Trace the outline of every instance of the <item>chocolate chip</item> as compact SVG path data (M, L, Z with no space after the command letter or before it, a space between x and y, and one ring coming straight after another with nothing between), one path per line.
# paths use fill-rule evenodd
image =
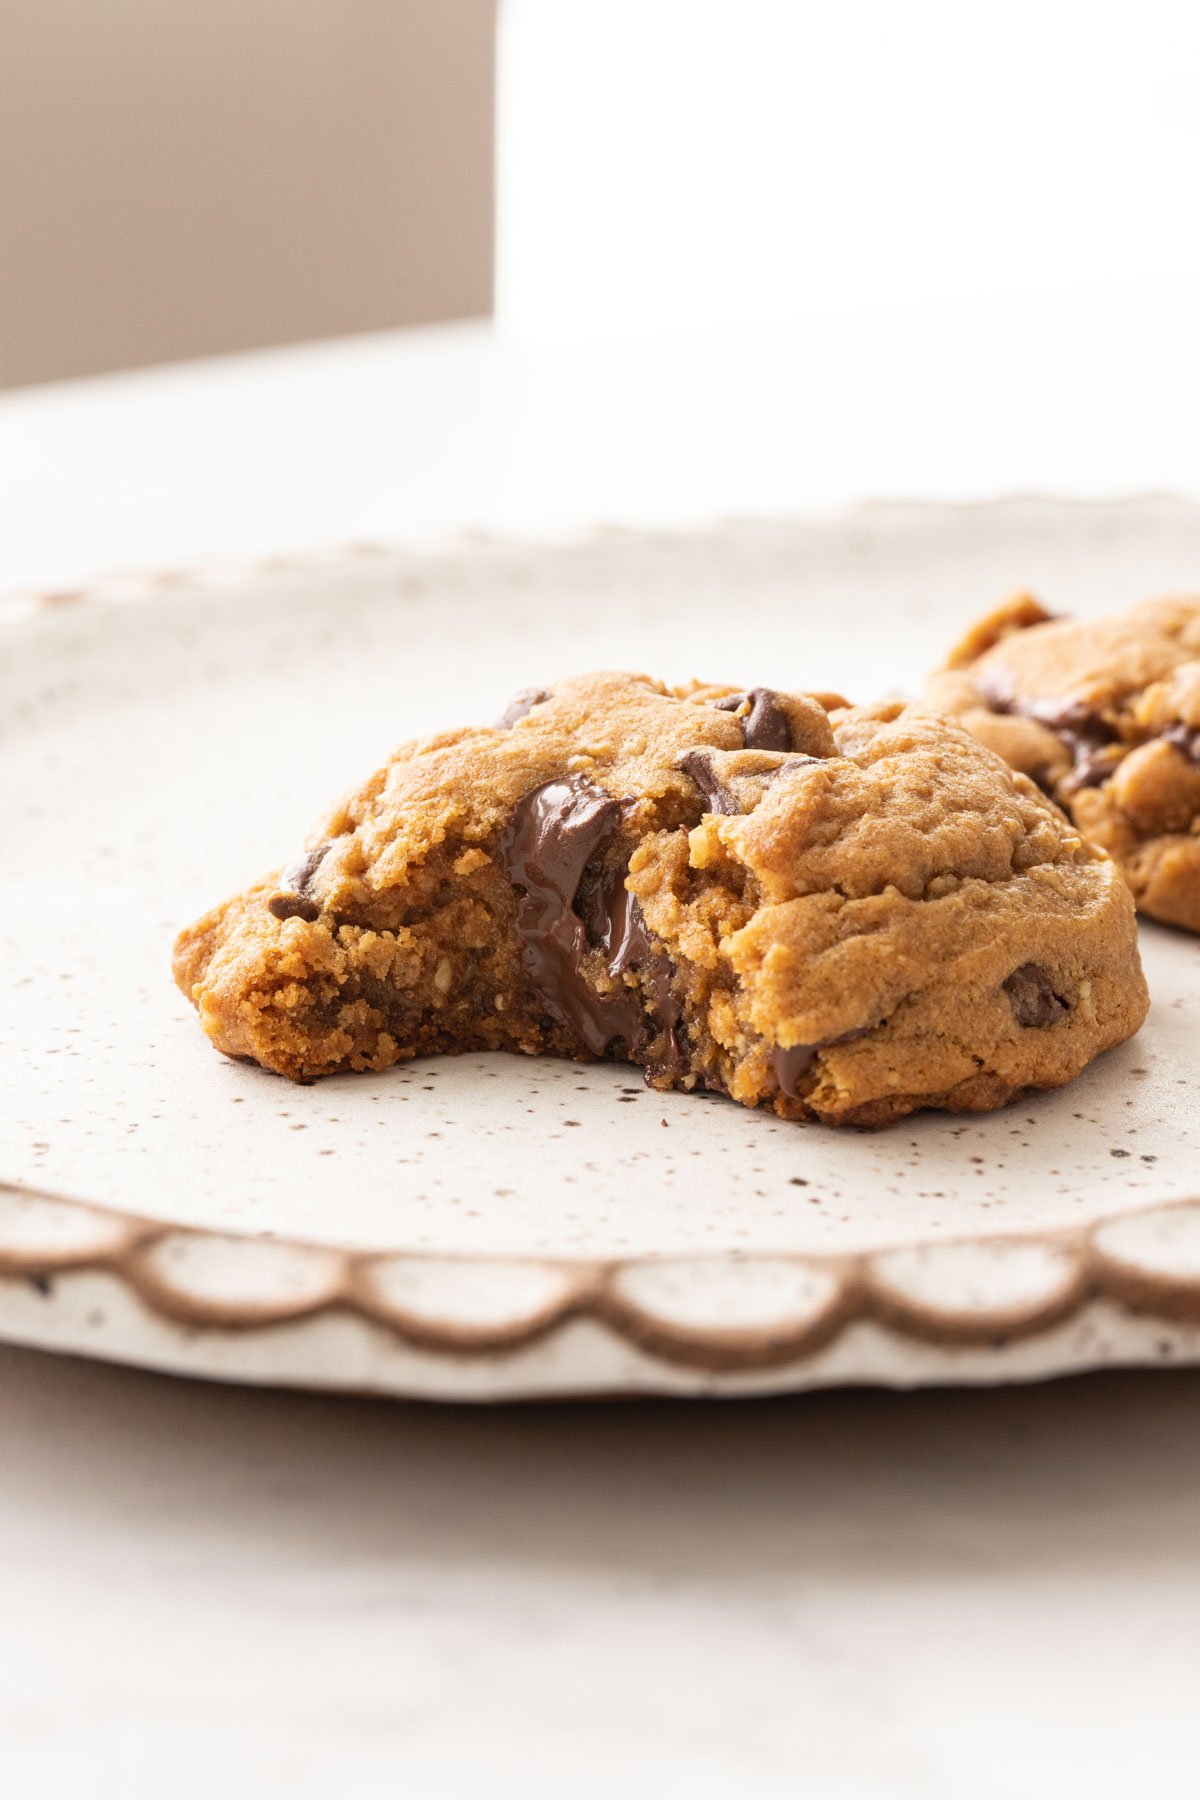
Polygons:
M1080 700L1067 702L1027 699L983 685L980 691L993 711L1028 718L1056 734L1072 758L1073 766L1070 782L1071 790L1099 785L1109 778L1120 758L1113 749L1120 744L1120 733L1105 717Z
M607 972L618 981L628 970L640 974L643 990L651 1002L654 1017L664 1036L663 1050L651 1068L651 1072L669 1074L673 1078L684 1071L686 1060L678 1032L681 1016L681 1008L671 989L672 966L666 955L657 947L647 929L639 902L626 888L623 878L609 888L608 916L610 923L605 947L611 951Z
M719 710L735 712L749 700L751 711L741 719L745 747L749 749L784 752L794 749L790 720L778 694L769 688L757 687L747 692L727 696L716 703Z
M302 895L307 894L313 879L331 846L328 840L324 840L284 870L283 881L292 891Z
M496 729L509 729L526 716L535 707L548 701L551 697L549 690L532 688L521 691L512 698L496 722Z
M802 1077L808 1072L821 1045L817 1044L798 1044L790 1047L776 1046L772 1052L772 1067L781 1091L789 1098L798 1099L798 1085Z
M1055 733L1072 757L1073 767L1069 780L1070 792L1101 785L1110 777L1122 755L1119 732L1108 720L1081 702L1072 702L1065 705L1051 702L1031 702L1023 710L1025 714Z
M609 995L596 991L583 977L582 964L588 948L588 933L574 906L587 863L615 831L622 809L618 801L579 776L544 783L527 794L518 805L501 842L501 855L510 880L524 891L518 905L516 923L526 967L548 1011L571 1030L591 1053L600 1056L617 1037L633 1047L644 1037L644 1017L637 996L621 983Z
M320 915L320 907L316 902L304 899L292 894L281 894L273 897L268 903L268 910L277 920L284 921L297 916L307 922L314 922Z
M1112 742L1118 736L1115 728L1099 713L1082 701L1061 702L1032 700L1026 703L1024 710L1052 730L1066 737L1094 743Z
M1072 795L1083 789L1102 785L1113 773L1120 756L1114 756L1110 747L1087 754L1078 754L1072 770L1065 784L1065 790Z
M1112 775L1126 748L1116 727L1082 702L1027 701L1005 694L981 690L994 711L1028 717L1056 734L1072 757L1073 769L1069 779L1069 791L1100 785ZM1176 747L1193 762L1200 764L1200 727L1179 722L1160 733L1162 739Z
M615 832L623 805L579 776L543 784L522 799L502 840L501 853L510 879L523 890L516 922L526 966L548 1010L579 1037L592 1054L601 1055L617 1037L635 1054L647 1051L657 1031L648 1023L642 999L650 1001L653 1023L664 1042L650 1072L676 1076L684 1070L685 1059L678 1032L681 1010L671 990L672 966L647 929L638 901L625 889L625 864L610 869L604 879L592 874L588 866ZM585 978L582 965L589 946L604 953L606 972L615 985L612 993L599 993ZM640 977L642 1000L622 979L628 972Z
M799 1084L820 1051L864 1037L874 1026L857 1028L829 1039L807 1044L803 1043L788 1047L776 1045L772 1052L772 1067L781 1090L787 1098L800 1099Z
M1200 727L1179 723L1166 730L1162 735L1164 740L1181 750L1192 762L1200 764Z
M1002 984L1017 1024L1023 1027L1041 1029L1055 1024L1071 1010L1070 1004L1054 991L1049 974L1041 965L1030 962L1017 968Z
M717 779L712 766L711 753L703 749L695 749L687 753L676 766L695 782L708 804L707 810L714 814L735 815L741 810L733 794Z
M281 877L281 891L268 902L268 910L281 921L297 916L311 923L320 916L320 904L312 897L311 886L314 877L330 846L329 841L323 841L285 869Z
M707 810L715 814L734 816L744 811L732 790L723 784L715 774L712 763L712 752L705 749L696 749L687 753L676 766L696 783L708 803ZM789 772L818 763L821 759L806 755L795 755L775 767L748 771L761 782L770 784Z

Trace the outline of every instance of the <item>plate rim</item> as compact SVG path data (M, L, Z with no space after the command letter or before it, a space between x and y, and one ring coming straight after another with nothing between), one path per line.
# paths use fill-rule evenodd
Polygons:
M503 1357L539 1343L576 1320L598 1324L630 1346L682 1369L722 1374L779 1369L811 1359L863 1322L922 1346L945 1350L999 1348L1067 1324L1100 1301L1165 1325L1200 1325L1200 1197L1114 1211L1084 1226L904 1242L869 1252L728 1252L568 1258L502 1253L367 1249L290 1236L189 1226L21 1183L0 1181L0 1284L16 1280L49 1296L57 1277L87 1274L115 1277L138 1306L187 1331L236 1337L339 1314L384 1327L407 1347L460 1358ZM484 1322L465 1320L460 1300L482 1269L509 1300ZM1191 1263L1164 1268L1157 1251L1163 1231L1192 1240ZM1022 1295L1007 1278L1021 1258L1044 1264ZM695 1277L715 1274L711 1318L696 1308ZM234 1291L213 1295L212 1259L233 1274ZM966 1305L961 1299L964 1257L981 1287ZM741 1323L729 1324L729 1295L744 1306ZM783 1297L755 1295L766 1279ZM683 1311L673 1301L681 1291L689 1296Z

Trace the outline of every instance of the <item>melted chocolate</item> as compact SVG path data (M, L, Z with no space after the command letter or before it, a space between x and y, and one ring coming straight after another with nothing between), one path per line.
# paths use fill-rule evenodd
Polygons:
M521 691L512 698L496 722L496 729L510 729L535 707L548 701L551 697L549 690L532 688Z
M614 871L606 884L584 882L588 863L614 833L623 810L621 803L577 775L546 783L525 796L516 809L500 848L509 878L522 890L516 923L526 967L548 1011L571 1030L592 1054L602 1056L614 1039L622 1039L632 1053L646 1049L651 1035L638 993L623 983L624 973L637 970L667 1041L660 1067L675 1073L684 1063L677 1033L680 1010L670 990L670 964L649 937L636 900L624 888L624 868ZM590 946L603 949L614 990L607 994L597 991L585 978L582 965Z
M791 751L794 747L789 717L776 692L763 686L745 692L727 696L716 703L719 710L736 712L746 701L750 701L750 711L741 721L745 747L750 749L781 752Z
M684 1071L686 1062L678 1031L682 1010L671 989L671 965L669 959L657 948L646 927L639 901L625 889L623 877L612 884L607 910L608 932L603 945L610 953L607 972L618 981L626 971L635 970L640 974L644 991L652 1004L654 1016L664 1035L663 1052L652 1066L652 1072L669 1074L674 1078Z
M313 879L331 844L325 840L285 869L281 878L281 891L268 902L268 910L281 922L296 916L311 923L319 917L321 909L311 892Z
M1002 985L1017 1023L1022 1027L1042 1029L1057 1023L1070 1011L1070 1005L1054 991L1049 974L1041 965L1031 962L1018 967Z

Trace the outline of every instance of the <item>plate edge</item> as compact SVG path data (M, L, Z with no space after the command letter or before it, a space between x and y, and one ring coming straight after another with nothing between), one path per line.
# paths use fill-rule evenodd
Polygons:
M508 1357L581 1320L601 1327L631 1348L679 1368L714 1374L762 1371L808 1361L863 1323L904 1341L941 1350L997 1349L1059 1328L1099 1301L1166 1326L1200 1326L1200 1197L1113 1213L1083 1228L917 1242L867 1254L773 1252L588 1259L364 1249L183 1226L22 1184L0 1183L0 1339L5 1336L4 1291L18 1284L49 1297L62 1278L96 1274L114 1278L137 1307L184 1330L234 1338L320 1318L353 1316L414 1349L466 1359Z

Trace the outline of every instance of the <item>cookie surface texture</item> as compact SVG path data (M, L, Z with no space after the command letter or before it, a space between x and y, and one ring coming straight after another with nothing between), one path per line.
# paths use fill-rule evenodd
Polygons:
M302 857L204 916L178 938L175 975L217 1048L301 1081L340 1070L378 1070L417 1054L489 1049L636 1062L652 1086L715 1091L791 1118L879 1126L921 1107L987 1111L1028 1089L1057 1087L1137 1029L1147 1009L1130 894L1110 858L1084 839L1026 776L1012 770L961 725L913 705L848 708L835 696L697 686L673 691L644 676L605 672L522 693L495 724L411 742L321 821Z
M1042 785L1088 836L1112 853L1124 872L1141 911L1164 922L1200 932L1200 598L1153 600L1121 614L1090 621L1052 619L1030 596L1019 596L976 625L927 689L930 702L959 717L979 738Z

